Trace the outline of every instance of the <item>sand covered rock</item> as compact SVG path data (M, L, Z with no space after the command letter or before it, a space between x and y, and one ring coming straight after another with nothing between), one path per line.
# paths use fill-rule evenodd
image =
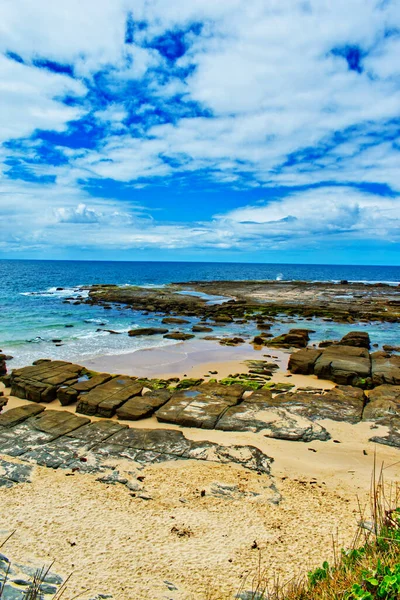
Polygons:
M262 432L264 436L279 439L295 441L309 442L313 440L318 440L325 441L330 439L330 434L321 426L302 416L298 416L282 408L280 408L272 402L261 402L257 400L256 402L250 402L246 401L236 406L229 408L218 421L215 428L226 431L239 431Z
M294 413L315 421L326 419L356 423L360 421L362 417L365 398L363 390L350 386L338 386L322 394L316 394L305 392L291 392L277 396L275 402L280 406Z

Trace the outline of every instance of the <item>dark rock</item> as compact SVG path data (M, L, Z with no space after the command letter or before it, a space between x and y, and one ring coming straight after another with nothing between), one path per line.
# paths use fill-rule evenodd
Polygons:
M352 346L334 345L325 349L317 359L314 366L314 373L318 378L329 379L343 385L356 385L371 377L371 363L368 351L365 349Z
M368 400L363 413L363 420L375 420L395 416L400 417L400 386L386 385L380 385L369 392Z
M309 330L305 329L292 329L287 333L271 339L268 343L268 345L272 345L280 347L284 347L288 348L293 347L300 347L298 348L306 347L309 340Z
M387 345L383 345L383 349L384 351L389 353L394 352L400 352L400 346Z
M214 428L219 417L230 407L238 403L244 392L244 388L239 385L226 386L216 383L207 383L187 390L175 392L167 403L155 413L159 421L178 424L183 426L196 427L208 429Z
M172 332L174 333L169 333L163 336L164 338L182 341L188 340L194 338L195 336L191 334L180 332Z
M234 346L239 345L245 342L246 341L242 338L238 337L234 337L232 338L223 338L218 342L222 345L229 346Z
M306 348L292 354L291 354L288 365L288 369L291 373L308 375L313 373L315 364L318 358L321 356L322 352L315 349Z
M370 347L370 341L369 334L366 332L355 331L351 331L344 336L339 343L341 345L348 346L352 346L360 348L364 348L369 349Z
M118 376L105 383L98 386L88 392L80 395L76 411L88 415L95 415L105 417L111 417L115 414L116 410L132 397L140 395L144 386L143 383L138 382L129 377L122 376Z
M211 332L214 330L210 327L199 325L195 325L192 327L192 331L196 333L206 333Z
M150 327L148 328L141 328L129 331L128 334L130 337L143 336L159 335L168 333L168 329L164 328L154 328Z
M68 405L77 401L79 395L87 392L112 379L112 375L103 373L99 373L90 377L82 377L77 380L77 382L70 386L61 386L57 392L57 397L62 405Z
M374 385L389 384L400 385L400 356L396 355L391 356L383 353L371 353L372 363L372 380Z
M162 323L167 324L188 324L191 322L187 320L182 318L174 317L165 317L162 321Z
M322 340L318 345L319 348L324 348L328 347L332 345L337 345L339 342L336 340Z
M116 411L118 418L128 420L136 420L149 417L159 408L162 406L171 398L172 392L165 389L160 389L147 393L142 396L136 396L128 401L119 408Z

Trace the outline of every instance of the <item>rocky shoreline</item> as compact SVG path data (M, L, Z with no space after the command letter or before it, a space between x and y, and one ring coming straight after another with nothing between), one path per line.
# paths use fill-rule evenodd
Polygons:
M379 321L395 323L400 322L400 310L399 287L382 284L367 284L343 282L338 283L265 281L212 281L210 282L188 282L155 288L146 288L134 286L96 285L87 288L89 292L88 298L76 301L76 298L66 299L65 302L100 304L106 308L113 304L123 305L132 309L151 313L160 312L166 315L194 316L220 323L229 323L239 319L262 321L280 314L302 316L306 318L320 317L344 323ZM206 297L217 297L217 300L210 300Z

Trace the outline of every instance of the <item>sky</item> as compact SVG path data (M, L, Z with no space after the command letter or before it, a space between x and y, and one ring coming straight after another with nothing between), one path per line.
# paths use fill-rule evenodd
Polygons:
M189 260L400 265L400 0L40 0L1 0L0 11L0 257L119 260Z

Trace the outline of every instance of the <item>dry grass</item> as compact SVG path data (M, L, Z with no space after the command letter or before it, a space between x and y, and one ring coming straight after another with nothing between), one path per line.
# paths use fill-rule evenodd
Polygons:
M29 587L25 593L24 600L41 600L42 596L41 586L45 581L54 563L54 562L47 567L43 566L42 568L37 569L31 580ZM67 589L67 585L71 575L69 575L56 593L52 598L52 600L61 600ZM3 598L4 591L8 580L11 569L11 563L8 563L7 571L4 576L4 580L0 582L0 600ZM0 545L0 550L7 542L15 533L14 530ZM74 600L83 594L83 592L73 598Z

